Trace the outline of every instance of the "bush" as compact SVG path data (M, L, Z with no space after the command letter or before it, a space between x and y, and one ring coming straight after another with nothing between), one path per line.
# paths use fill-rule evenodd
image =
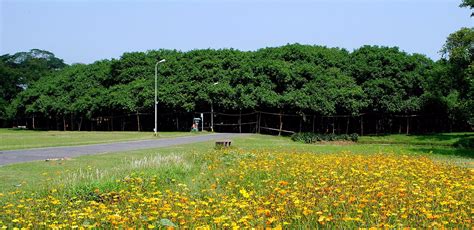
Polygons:
M297 133L293 134L291 138L294 141L306 143L314 143L324 141L348 141L357 142L359 137L357 133L354 133L349 135L345 134L337 135L332 133L328 134L321 134L308 132L305 132L301 133Z
M350 135L350 140L354 142L357 142L359 137L360 136L356 133L354 133Z

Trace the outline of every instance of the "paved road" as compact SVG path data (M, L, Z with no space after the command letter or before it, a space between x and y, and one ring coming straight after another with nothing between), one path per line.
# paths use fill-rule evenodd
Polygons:
M114 143L99 144L79 146L55 147L41 148L18 150L12 150L0 151L0 166L13 163L60 158L69 158L83 155L87 155L110 152L115 152L153 148L162 147L208 141L219 139L225 139L244 135L248 134L218 133L205 135L190 136L171 138L166 138L154 140L144 140L124 142Z

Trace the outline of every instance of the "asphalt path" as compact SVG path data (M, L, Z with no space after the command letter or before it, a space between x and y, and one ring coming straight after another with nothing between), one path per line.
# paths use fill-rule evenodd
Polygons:
M71 158L83 155L88 155L113 152L118 152L143 149L155 148L186 144L209 141L213 140L228 139L240 136L247 135L249 134L221 133L215 133L213 134L168 138L149 140L144 140L110 143L76 146L54 147L40 148L16 150L10 150L0 151L0 166L14 163L44 160L53 160L65 158Z

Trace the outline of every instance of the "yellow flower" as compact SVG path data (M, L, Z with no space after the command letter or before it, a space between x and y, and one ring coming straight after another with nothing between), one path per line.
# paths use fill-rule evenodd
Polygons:
M250 196L248 192L243 188L239 190L240 194L245 198L249 198Z

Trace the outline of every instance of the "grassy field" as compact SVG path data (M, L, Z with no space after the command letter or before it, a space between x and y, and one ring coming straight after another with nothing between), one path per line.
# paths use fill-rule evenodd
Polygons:
M470 208L472 201L474 168L472 150L454 148L442 145L363 144L345 145L311 145L294 142L285 137L253 135L234 139L232 148L228 150L214 150L214 144L210 142L164 148L86 156L63 161L21 163L0 167L0 216L0 226L26 226L30 223L37 227L86 226L104 227L123 226L154 228L175 224L179 226L219 228L237 226L256 226L282 228L309 227L347 228L376 226L403 227L471 227Z
M45 147L64 146L81 145L116 142L136 140L151 139L155 138L152 132L94 132L80 131L82 132L74 131L41 131L12 129L0 129L0 150L6 150L21 149ZM161 138L191 135L191 133L189 132L160 132L159 134Z

